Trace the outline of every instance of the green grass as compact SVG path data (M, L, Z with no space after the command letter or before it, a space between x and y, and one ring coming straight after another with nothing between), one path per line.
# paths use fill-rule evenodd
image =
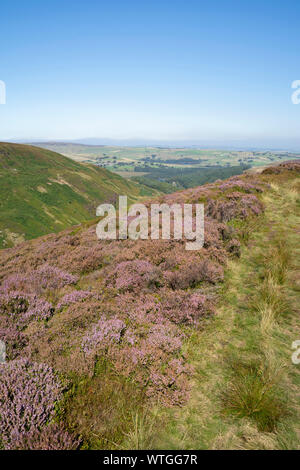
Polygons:
M228 263L217 315L202 332L195 332L186 345L186 352L195 370L190 401L180 410L159 410L158 416L164 424L156 437L155 447L174 449L299 449L300 385L300 367L291 363L292 342L300 338L299 311L299 244L298 240L300 220L299 194L295 191L300 182L287 177L263 196L266 211L254 225L241 227L245 244L240 259Z
M104 169L89 165L81 164L51 151L25 145L10 144L0 143L0 247L9 247L20 241L37 237L52 232L60 231L68 226L75 225L95 217L96 207L103 202L115 202L119 194L129 195L129 202L133 202L142 197L150 197L154 193L150 189L124 179L118 175L111 173Z

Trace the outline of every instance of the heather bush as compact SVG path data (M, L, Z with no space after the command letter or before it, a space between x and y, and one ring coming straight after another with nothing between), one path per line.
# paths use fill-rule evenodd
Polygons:
M57 306L58 309L68 305L82 301L88 298L89 297L93 296L93 293L90 291L76 290L64 295Z
M139 345L118 350L112 351L112 355L116 372L131 378L136 383L143 387L148 398L155 401L159 400L162 405L169 406L181 405L187 399L189 391L189 385L188 378L192 371L190 367L182 357L173 357L178 355L178 351L180 347L181 339L165 331L161 336L157 331L150 334L150 342L145 339L142 340Z
M144 260L135 260L133 261L124 261L117 265L109 281L112 287L115 287L122 291L132 291L136 289L156 287L162 285L162 274L160 269L149 262Z
M104 350L108 348L111 344L120 342L122 334L124 333L125 327L125 323L117 318L112 318L107 320L102 318L93 329L92 332L83 338L82 347L83 351L88 354L97 350Z
M50 424L42 429L41 431L34 430L17 436L14 440L13 447L14 450L75 450L79 448L81 441L75 436L71 434L58 424Z
M300 169L300 164L299 160L294 160L290 161L284 162L276 166L269 167L263 170L262 173L263 174L267 175L272 174L278 174L286 170L291 171L299 171Z
M34 292L39 293L47 289L57 289L67 285L76 283L79 278L56 267L44 264L35 270L22 274L14 274L5 279L1 286L1 291L7 292L8 291L20 289L29 292Z
M46 320L50 318L54 312L52 304L34 294L28 294L16 291L10 291L5 294L0 294L0 315L5 315L15 324L20 328L22 328L27 325L30 321L35 319L42 320Z
M172 325L161 324L157 324L152 326L148 334L147 341L147 346L156 349L160 349L167 353L172 354L180 352L182 346L182 342L184 335L179 332L177 328Z
M12 360L18 357L21 353L23 349L28 343L28 338L20 331L16 327L10 326L4 327L6 328L0 327L0 339L5 343L6 347L6 360Z
M217 265L206 259L201 260L196 260L191 264L187 265L180 269L172 272L167 272L166 276L169 286L173 289L185 289L189 287L196 287L198 283L205 281L214 284L223 280L223 270L221 266Z
M242 180L238 177L233 177L224 182L221 183L223 184L218 185L218 188L222 191L232 190L233 189L237 191L241 191L247 193L258 192L262 192L261 186L258 181L254 181L248 182L244 180Z
M62 387L55 376L53 370L45 364L32 363L25 359L19 359L3 364L0 368L0 436L5 448L9 449L13 449L21 436L29 432L38 432L53 417L55 404L61 397Z
M176 324L198 325L204 317L209 316L215 313L212 302L204 295L196 293L190 293L182 290L172 291L164 290L161 301L162 307L162 314L163 316Z
M135 324L135 329L137 324L144 324L148 322L159 323L163 322L164 318L161 314L161 304L158 298L149 293L145 293L142 298L137 296L133 293L126 292L118 296L116 300L116 314L121 311L131 323Z
M244 219L250 215L257 215L261 213L263 209L262 204L256 196L252 194L245 194L241 193L240 199L232 198L226 200L222 199L213 200L213 199L208 200L205 208L207 216L211 217L215 219L220 222L227 222L235 218L239 218Z
M227 245L227 251L233 255L234 256L240 257L241 251L241 244L237 239L233 239L229 241Z

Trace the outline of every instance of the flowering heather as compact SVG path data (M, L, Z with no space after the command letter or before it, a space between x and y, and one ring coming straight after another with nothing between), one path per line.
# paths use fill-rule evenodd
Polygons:
M21 354L22 350L28 343L28 338L20 331L14 326L9 326L5 327L0 327L0 340L4 342L6 346L6 356L7 360L11 360L17 358Z
M236 198L232 198L228 200L218 199L216 200L210 199L206 205L205 211L208 216L217 220L221 222L227 222L235 218L239 218L244 219L250 215L257 215L262 212L263 208L262 204L256 196L252 194L241 194L240 200L233 200Z
M242 180L238 177L233 177L222 183L222 184L218 185L218 188L222 191L232 190L233 189L241 191L246 193L257 192L262 192L261 185L260 185L256 182L251 181L251 183L244 180Z
M284 162L280 164L275 166L271 166L263 170L262 174L269 175L274 174L278 174L286 170L291 171L298 171L299 173L300 165L300 161L298 160L292 160L290 161Z
M0 367L0 435L5 448L28 449L72 449L78 447L79 441L61 425L53 424L55 402L60 399L62 390L53 371L59 372L66 377L79 377L83 383L96 377L109 392L94 405L100 416L106 416L100 426L108 428L107 410L118 409L111 397L111 377L142 392L143 398L166 405L183 405L188 395L191 369L183 352L184 342L194 329L204 326L208 318L214 314L218 283L223 281L223 270L229 256L240 256L239 224L227 223L234 219L254 218L264 210L259 193L267 187L268 176L244 175L167 195L154 202L179 203L205 203L205 229L204 248L198 253L186 251L183 240L96 240L95 225L73 227L58 234L54 233L0 252L0 339L6 343L8 363ZM83 422L75 404L76 387L72 388L68 399L79 423ZM95 366L95 357L110 366L100 373ZM93 433L94 417L87 417L86 429ZM281 172L295 168L296 164L279 168ZM114 441L108 430L105 439Z
M119 295L116 300L116 313L121 311L123 315L125 315L128 320L136 325L139 324L143 324L151 322L156 323L161 323L164 319L161 313L161 304L158 298L149 293L145 293L143 297L137 298L135 294L127 292L126 293Z
M52 316L54 309L50 303L34 294L28 294L15 291L11 291L5 294L0 294L0 315L7 315L11 321L18 324L19 327L24 327L31 320L36 319L47 320Z
M23 434L19 434L14 440L13 447L14 450L77 450L81 441L75 436L66 431L61 425L55 424L51 424L38 431L34 430Z
M91 333L83 338L82 347L84 352L88 354L98 349L100 350L104 350L114 343L119 343L121 339L121 336L125 329L125 323L117 318L113 318L108 320L101 319L93 329Z
M17 273L10 276L1 284L1 291L7 291L23 289L29 292L35 291L36 292L41 292L47 289L57 289L67 285L76 283L78 281L78 277L73 275L58 268L45 264L33 271L29 271L28 273L21 274Z
M199 283L203 282L208 282L214 284L223 280L223 268L207 259L197 260L190 264L178 270L171 272L167 272L166 276L169 286L173 289L185 289L189 287L196 287Z
M156 287L162 284L162 274L159 268L153 266L150 262L142 260L136 260L132 261L125 261L118 264L112 274L114 280L111 285L120 290L124 291L128 290L129 291L146 287Z
M215 313L215 311L212 302L204 295L197 293L191 293L179 290L174 292L165 290L162 294L162 314L171 321L177 324L199 325L202 318L209 316Z
M62 387L57 380L51 368L45 364L32 363L25 359L19 359L7 363L0 367L0 434L2 442L7 449L14 448L14 444L25 434L29 432L38 432L53 417L55 402L61 398Z
M70 293L65 295L61 300L57 306L58 309L70 304L79 302L84 300L93 295L93 293L89 291L87 291L75 290Z
M176 353L181 351L183 335L180 334L178 330L171 325L167 326L168 325L159 324L161 325L154 325L150 330L147 340L147 344L151 347L155 348L160 349L168 353Z

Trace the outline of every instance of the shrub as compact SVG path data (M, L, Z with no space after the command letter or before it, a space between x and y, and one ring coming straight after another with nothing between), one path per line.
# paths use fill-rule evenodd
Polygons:
M3 364L0 369L0 435L5 448L14 448L15 442L18 442L21 436L29 432L38 432L53 417L54 413L55 402L61 398L62 387L56 378L52 369L45 364L33 363L25 359L20 359Z
M159 287L162 283L162 275L161 271L157 266L153 266L150 262L143 260L136 260L132 261L126 261L119 263L115 269L112 274L112 280L111 285L122 291L131 291L145 287Z
M201 282L205 281L214 284L223 280L223 276L224 276L222 267L206 259L202 260L194 261L193 263L175 271L166 273L166 277L168 281L169 286L173 289L185 289L189 287L193 288L197 286Z
M14 327L10 326L5 328L0 328L0 339L5 343L6 349L6 360L12 360L18 357L22 350L28 343L28 338L21 332Z
M199 325L200 322L204 317L209 316L215 313L213 306L210 300L204 295L196 293L191 293L179 290L174 292L165 290L162 295L161 306L163 316L176 324L180 324Z
M13 290L18 290L20 289L29 292L41 292L47 289L55 289L60 288L66 285L73 284L78 281L78 277L48 264L43 264L34 271L30 271L24 274L13 274L7 278L5 280L1 286L1 290L5 292Z
M84 337L82 343L82 348L85 353L89 354L97 349L104 350L114 343L119 343L121 339L121 335L124 333L125 327L125 323L117 318L107 319L101 319L93 329L91 333Z
M50 424L42 429L40 432L36 430L22 434L17 437L14 442L14 450L77 450L81 442L77 437L71 434L67 431L60 425L56 424Z
M70 293L65 295L61 300L57 306L58 310L59 309L67 305L68 305L82 301L88 298L89 297L93 296L93 293L89 291L77 290L75 290Z
M22 292L14 291L10 291L5 294L0 294L0 314L6 316L21 329L33 319L39 319L46 320L50 318L54 312L52 304L34 294L29 294Z

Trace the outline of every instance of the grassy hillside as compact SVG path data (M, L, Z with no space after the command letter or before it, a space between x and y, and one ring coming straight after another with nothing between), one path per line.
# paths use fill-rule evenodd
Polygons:
M114 201L119 194L131 196L129 200L133 201L143 196L149 196L153 194L151 190L123 178L104 169L90 165L78 163L66 157L48 150L30 146L5 143L0 143L0 247L9 247L24 239L30 239L47 233L59 231L67 227L95 217L95 208L102 202Z
M58 234L50 234L0 252L0 339L6 343L8 362L0 369L0 448L28 449L49 448L66 449L141 449L145 448L202 449L299 449L300 398L299 393L299 366L292 362L292 342L299 339L299 164L290 162L257 174L249 174L164 196L166 203L205 202L205 246L197 252L186 251L183 242L171 240L100 241L96 238L95 225L72 227ZM38 416L31 404L36 396L40 404ZM27 409L26 415L18 410ZM32 373L37 379L32 383Z

